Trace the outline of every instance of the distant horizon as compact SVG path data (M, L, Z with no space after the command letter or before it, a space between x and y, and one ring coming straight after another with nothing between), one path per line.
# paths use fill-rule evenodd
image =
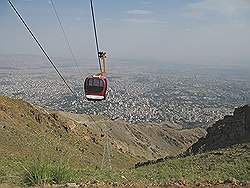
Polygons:
M223 61L217 60L213 62L209 62L203 61L202 63L196 62L174 61L166 59L166 60L149 59L135 58L131 57L131 58L108 57L108 64L110 61L113 65L117 60L119 65L121 63L126 63L129 65L142 65L148 66L146 65L152 64L152 66L157 65L163 65L170 66L174 65L179 66L183 65L184 66L194 66L197 68L207 67L214 68L237 68L241 69L250 68L250 59L249 61L241 62L237 62L223 63ZM45 56L41 53L36 54L18 53L8 54L4 54L0 52L0 66L1 64L1 57L9 57L7 58L16 57L34 57L38 58L42 61L48 61ZM97 57L82 57L77 59L79 66L83 66L85 65L80 62L84 62L89 61L88 64L94 63L93 64L94 67L96 62L98 64ZM69 61L69 65L75 62L74 61L70 56L66 57L60 56L54 56L49 54L50 57L55 60L56 65L58 60L63 61ZM199 65L198 67L196 66Z

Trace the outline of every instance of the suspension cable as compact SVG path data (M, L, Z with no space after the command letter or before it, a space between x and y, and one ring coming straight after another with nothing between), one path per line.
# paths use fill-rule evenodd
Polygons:
M90 0L91 11L93 26L94 33L96 46L97 57L98 59L100 72L102 72L101 59L100 61L99 55L99 51L100 53L99 48L99 44L98 39L96 26L95 15L94 11L93 2L94 1Z
M78 99L77 94L73 91L64 78L55 65L49 56L40 43L31 30L26 23L17 10L10 0L8 0L9 3L13 9L24 25L25 27L28 31L39 47L48 60L51 64L58 74L70 91L74 96L77 100ZM94 123L94 124L98 126L98 127L102 132L102 129L97 123L91 115L88 115ZM81 99L80 102L82 102Z
M37 44L50 63L56 71L59 76L63 81L67 87L74 96L77 100L78 99L77 94L73 91L64 78L55 65L45 50L42 46L41 44L31 30L24 20L15 7L10 0L8 0L8 1L12 8L15 12L16 14L24 25L26 29L30 34Z
M52 8L55 14L58 21L59 25L61 29L66 43L71 54L72 58L79 73L80 76L81 74L81 72L79 68L77 60L73 52L73 50L70 43L68 38L67 36L61 20L59 16L58 12L55 6L55 4L53 0L49 0L51 1Z

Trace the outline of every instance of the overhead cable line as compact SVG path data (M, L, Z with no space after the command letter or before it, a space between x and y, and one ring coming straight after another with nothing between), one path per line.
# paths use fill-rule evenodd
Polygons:
M73 94L76 99L78 99L77 94L73 91L64 78L55 65L45 50L42 46L41 44L31 30L24 20L15 7L10 0L8 0L8 1L12 8L15 12L16 14L22 22L27 30L35 41L39 47L50 63L56 71L59 76L63 81L72 94Z
M50 63L51 63L53 67L56 71L60 77L64 82L65 84L74 96L77 100L78 99L77 95L71 88L66 81L57 68L53 62L44 49L41 44L35 36L22 17L17 10L13 4L10 0L8 0L9 3L17 15L25 26L25 27L28 31L37 44L40 48L41 50L47 58ZM91 115L88 115L94 123L94 124L98 124L97 123ZM98 126L101 131L102 129ZM80 102L82 102L81 99ZM52 3L52 0L51 1Z
M101 59L100 61L99 52L100 52L99 49L99 44L98 39L96 26L95 15L94 11L93 2L94 1L90 0L91 11L93 26L94 33L96 46L97 57L98 59L100 72L102 72Z
M52 7L58 21L59 25L61 29L66 43L71 54L72 58L79 73L81 76L81 72L79 68L77 60L73 52L73 50L70 43L68 38L67 36L61 20L58 13L53 0L50 0Z

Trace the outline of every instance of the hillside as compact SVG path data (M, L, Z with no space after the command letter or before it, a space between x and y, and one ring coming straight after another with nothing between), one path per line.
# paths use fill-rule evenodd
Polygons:
M207 131L207 135L203 138L200 139L194 144L192 146L188 151L187 153L194 154L198 152L204 151L215 150L213 149L224 148L230 146L234 144L249 143L250 141L250 107L249 105L245 105L245 106L237 108L235 110L232 116L226 116L222 119L213 124L213 126L208 128Z
M148 185L153 183L157 185L187 186L190 185L196 187L204 186L211 187L220 187L220 185L223 187L229 187L239 185L249 187L250 175L250 143L241 144L232 146L225 149L220 149L207 152L191 156L183 157L178 157L173 159L169 159L158 163L145 166L134 169L123 174L127 179L129 181Z
M128 154L137 157L141 160L145 160L156 159L163 156L174 156L185 150L189 147L201 137L205 135L205 130L200 128L192 129L178 129L170 128L166 126L162 126L155 124L130 124L124 121L120 120L116 120L114 121L106 117L102 116L95 116L93 121L90 116L63 112L56 113L66 118L70 118L80 124L87 126L95 134L100 136L104 134L105 127L111 129L110 133L110 137L113 148L116 149L125 154Z
M41 182L73 182L86 185L125 185L129 186L134 185L143 186L150 185L171 186L188 185L192 186L201 185L215 186L227 184L232 185L250 185L244 181L249 181L250 147L247 134L241 132L241 137L234 142L230 141L228 145L221 146L227 148L184 157L173 157L189 147L196 141L195 145L204 140L209 143L213 139L211 130L217 132L215 127L220 127L217 123L209 129L206 137L204 129L176 129L165 126L146 124L142 125L138 124L133 125L120 120L111 120L103 116L92 116L62 112L54 112L30 104L21 100L11 99L7 97L0 97L0 182L27 184L27 169L39 173L46 173L41 175L47 177L52 168L55 177L62 177L56 180L42 179ZM112 172L100 168L103 155L103 150L105 142L105 135L108 128L112 149ZM237 124L236 128L242 130L241 127L248 127L248 120L248 107L243 107L236 110L231 119L236 119L239 123L240 117L247 120ZM220 138L227 138L225 133L232 131L237 136L236 131L224 121L227 117L220 121L224 128ZM144 160L156 160L156 164L146 163L142 166L137 168L131 168L135 164ZM28 177L29 185L33 185ZM227 146L241 143L231 147ZM28 176L32 175L29 170ZM215 147L206 150L216 149ZM155 159L162 158L162 160Z
M92 172L77 168L73 169L79 172L72 175L73 187L129 187L141 188L146 187L171 187L175 188L180 187L211 187L226 188L239 186L242 187L250 187L250 143L235 145L226 149L220 149L191 156L171 159L154 164L137 168L118 171L99 171L99 170ZM63 182L63 186L55 186L56 187L70 187L64 184L68 182ZM4 184L3 187L7 187ZM53 188L53 186L47 186Z
M133 125L120 120L114 121L102 116L91 116L62 112L53 112L33 105L21 100L13 99L6 97L0 97L0 154L1 158L10 158L12 157L24 160L36 158L40 158L57 161L60 160L66 160L75 165L100 166L102 161L103 149L105 138L105 129L110 128L109 136L112 146L112 166L115 168L127 168L139 161L147 159L155 159L167 155L175 155L190 147L199 137L204 136L205 131L202 129L176 130L172 128L164 128L157 125Z
M71 119L65 118L59 115L55 112L50 112L21 100L14 100L7 97L0 97L0 141L1 145L0 150L0 154L1 158L16 158L21 160L41 158L43 159L57 161L61 160L64 161L70 161L70 163L76 166L81 165L100 166L103 152L103 145L102 138L97 135L97 133L93 132L87 127L82 125ZM113 160L113 166L116 168L125 168L137 161L138 159L130 155L125 155L117 150L113 150L113 155L116 160Z

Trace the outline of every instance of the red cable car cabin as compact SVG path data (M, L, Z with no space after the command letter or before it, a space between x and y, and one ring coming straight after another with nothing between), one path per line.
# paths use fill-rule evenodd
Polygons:
M104 100L106 99L107 91L107 85L108 83L106 77L99 75L92 75L94 76L90 76L85 79L84 86L86 98L89 100L96 101Z

